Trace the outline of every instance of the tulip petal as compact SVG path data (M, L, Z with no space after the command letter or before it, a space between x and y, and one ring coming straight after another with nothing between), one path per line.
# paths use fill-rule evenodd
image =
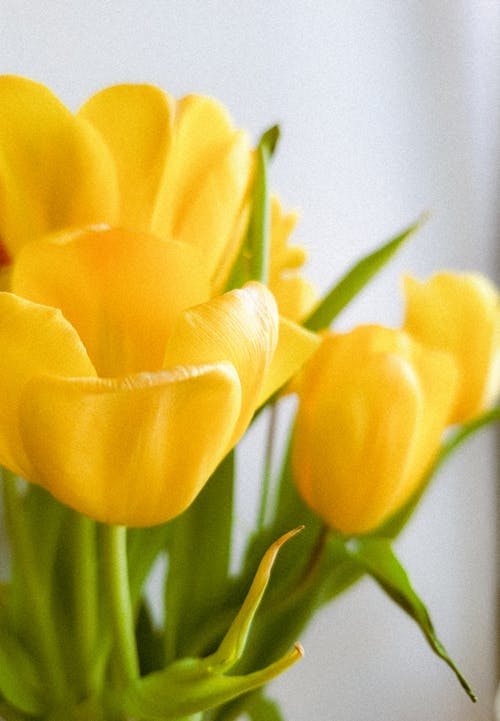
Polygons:
M251 155L246 134L240 132L232 135L228 141L221 147L211 162L198 177L180 201L171 232L173 237L191 244L200 249L211 277L217 278L220 264L228 253L232 254L239 246L243 235L232 235L238 224L248 192L251 173Z
M240 411L240 383L231 364L220 363L216 365L193 367L178 367L155 374L139 374L116 380L90 379L64 379L45 376L33 379L25 390L21 411L21 423L26 448L34 469L33 479L64 503L99 521L130 526L148 526L161 523L181 513L193 500L224 455Z
M0 236L10 256L15 254L24 243L47 233L66 228L105 222L113 224L116 220L118 198L115 169L110 154L97 132L85 121L75 118L47 88L30 80L13 76L0 76Z
M321 344L321 337L316 335L284 317L279 318L279 333L277 346L259 398L258 406L264 403L272 394L278 390L299 372L303 366L313 355Z
M144 371L153 371L161 368L168 335L179 313L186 308L209 298L209 280L195 250L183 244L172 241L163 241L153 236L117 230L78 231L70 235L46 238L25 246L15 265L12 280L13 291L34 301L60 308L65 316L78 331L101 377L111 377Z
M458 398L449 423L463 422L477 415L496 399L500 390L500 308L497 290L489 280L477 274L456 274L443 272L435 275L426 282L420 282L408 276L404 278L404 290L406 298L406 315L404 325L405 330L425 345L445 351L453 355L459 367L461 379Z
M199 364L228 361L235 367L241 382L242 394L241 414L231 440L231 445L235 444L245 430L255 410L276 347L278 332L278 318L274 298L262 284L251 282L242 289L233 291L184 312L179 319L169 339L163 367L191 362Z
M324 385L322 398L304 400L297 416L294 440L294 467L301 491L311 507L333 527L345 533L362 532L377 526L385 514L394 494L394 487L405 475L407 459L421 410L417 391L417 381L409 366L396 358L387 355L378 357L376 361L349 372L331 367L329 373L322 374ZM392 442L386 441L392 434Z
M120 225L139 231L149 232L158 191L170 147L173 118L175 114L175 101L160 89L149 85L118 85L103 90L88 100L79 111L78 116L86 119L98 130L112 154L117 170L120 193Z
M290 319L298 322L307 316L314 306L317 300L317 295L313 285L301 277L299 270L308 257L305 251L301 246L288 246L288 238L295 226L298 215L294 212L284 212L277 197L273 197L271 204L271 242L270 263L269 286L277 301L280 314Z
M52 374L60 376L95 376L95 371L76 332L57 310L32 303L9 293L0 293L0 345L2 349L0 357L0 396L2 400L2 412L0 416L0 463L19 475L30 478L30 465L26 457L18 425L18 414L21 395L27 383L32 376L40 374ZM51 422L52 412L49 407L46 417L41 422L42 432Z
M192 94L177 102L172 142L153 217L151 231L160 235L176 237L180 232L183 240L196 244L203 243L207 224L210 229L210 236L220 245L226 242L227 230L231 221L236 222L236 213L240 208L250 179L248 175L252 160L247 139L243 133L234 130L230 117L224 107L211 98ZM189 207L195 200L196 195L200 195L196 214L191 215ZM217 223L221 226L217 235Z
M295 430L293 452L294 471L299 488L309 505L333 527L346 533L362 533L374 529L413 493L437 451L456 390L456 374L454 362L448 355L421 347L403 332L377 326L362 326L347 334L326 334L322 345L303 373L299 389L300 403Z

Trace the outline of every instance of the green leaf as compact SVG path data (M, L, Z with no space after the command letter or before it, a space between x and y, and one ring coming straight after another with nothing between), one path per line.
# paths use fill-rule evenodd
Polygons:
M315 331L327 328L331 323L349 303L388 262L407 239L422 226L427 216L423 216L414 223L408 227L404 231L376 250L363 258L353 266L341 280L333 287L307 319L304 324L306 328Z
M10 634L6 627L0 626L0 693L6 700L22 712L32 715L40 715L45 709L44 699L45 695L41 682L38 676L36 666L32 658L14 636Z
M216 652L206 659L207 663L216 665L224 671L229 669L241 658L252 622L270 579L271 570L279 550L285 543L303 529L299 527L282 536L269 547L260 563L249 591L239 612Z
M300 529L295 529L279 539L269 548L262 560L243 605L226 634L218 649L211 655L202 659L186 658L176 661L163 670L138 679L125 692L121 700L121 707L126 713L144 721L169 721L221 705L240 695L254 690L266 683L298 660L302 655L302 649L298 646L273 663L248 675L226 676L225 672L231 669L243 654L250 627L268 583L272 567L280 547ZM119 699L114 698L114 704L119 703Z
M252 279L267 283L268 275L270 232L270 212L268 178L268 164L275 150L279 135L279 127L275 125L269 129L262 135L256 150L256 165L252 196L252 204L247 232L241 249L232 271L226 290L240 287L247 281Z
M302 656L302 650L297 647L279 661L253 673L242 676L225 676L208 668L198 659L184 659L173 664L163 671L145 677L125 692L122 705L124 711L141 721L177 721L180 717L189 715L221 705L240 695L254 690L267 683L288 668Z
M395 555L387 538L361 540L351 551L352 555L390 597L399 606L418 624L432 650L452 669L460 683L472 701L477 701L476 697L471 688L437 637L429 614L425 606L414 590L403 567Z
M297 491L293 478L291 459L291 439L286 450L277 491L277 501L268 527L253 534L249 541L245 556L244 568L240 577L241 581L247 586L258 562L265 550L275 538L279 537L289 529L303 525L304 529L300 539L300 543L288 545L283 551L280 557L280 566L273 575L271 592L273 596L282 597L300 576L309 559L310 555L322 526L321 521L306 505Z
M229 587L232 583L229 572L233 517L234 471L234 452L231 452L222 462L190 508L171 523L172 540L169 549L169 570L166 587L166 657L168 661L190 652L193 637L204 620L210 621L221 604L225 606Z
M264 149L269 159L273 157L280 135L280 129L278 125L274 125L264 132L259 142L259 146Z

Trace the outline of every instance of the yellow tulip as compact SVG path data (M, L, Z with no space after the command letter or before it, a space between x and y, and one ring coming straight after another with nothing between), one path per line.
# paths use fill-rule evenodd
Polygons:
M449 272L442 272L435 275L425 282L420 282L410 277L405 277L406 313L404 327L412 336L425 345L448 352L453 356L459 369L459 388L456 401L450 416L450 423L457 423L469 420L484 410L497 399L500 391L500 308L498 291L490 281L478 274L456 274Z
M422 347L403 332L378 326L361 326L347 334L327 333L319 349L303 372L299 389L299 404L293 442L293 468L298 489L309 506L331 527L346 534L364 533L375 529L409 499L436 453L455 394L455 365L450 355Z
M110 87L96 94L74 115L43 85L15 76L0 76L0 270L8 264L24 244L50 233L102 224L155 235L163 239L174 239L197 248L202 256L214 296L222 292L245 235L254 167L254 155L245 132L234 129L228 112L212 98L193 94L178 100L150 85L121 85ZM292 269L304 261L301 249L286 249L287 236L294 224L293 217L283 214L276 201L273 205L271 228L271 286L282 314L294 320L302 319L312 303L310 286ZM1 287L8 288L8 280L0 273Z
M259 402L289 378L311 353L316 341L310 334L287 324L280 342L287 344L286 363L278 342L279 321L273 295L261 284L251 283L243 288L210 300L210 284L197 250L185 244L127 231L95 229L46 237L26 245L18 252L12 273L12 293L0 292L0 394L3 402L0 418L0 464L44 487L62 502L99 521L134 526L154 525L177 515L189 505L222 458L243 434Z

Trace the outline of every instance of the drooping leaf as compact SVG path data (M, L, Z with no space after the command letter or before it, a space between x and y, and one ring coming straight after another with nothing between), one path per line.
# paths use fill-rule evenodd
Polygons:
M327 328L331 323L348 304L388 262L407 239L423 225L425 215L389 241L357 262L329 292L306 320L305 325L308 329L315 331Z
M472 701L476 701L476 697L467 681L449 656L436 634L429 614L424 604L413 588L405 570L394 553L388 539L378 538L361 540L351 551L353 556L365 570L372 577L397 605L401 607L419 626L432 650L452 669L460 683Z

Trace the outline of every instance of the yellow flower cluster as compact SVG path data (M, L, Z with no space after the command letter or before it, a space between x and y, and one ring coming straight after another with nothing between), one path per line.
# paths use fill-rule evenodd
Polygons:
M259 404L298 370L317 345L316 338L290 321L280 320L273 293L257 282L221 296L230 266L243 241L255 157L245 134L234 129L225 110L212 99L195 95L176 101L153 86L118 85L93 96L75 116L42 85L16 76L0 77L0 232L4 290L0 295L0 392L3 404L0 420L0 464L42 486L64 503L102 522L140 526L160 523L182 512L192 501L221 460L240 438ZM272 272L276 283L288 272L282 250L286 243L286 218L275 204L279 253Z
M304 371L299 389L300 403L296 424L293 454L294 471L298 486L306 502L332 527L347 534L365 533L376 528L406 502L416 490L438 450L446 427L471 420L495 400L500 390L500 310L497 290L486 278L470 274L439 273L423 284L406 277L406 315L402 330L389 329L379 326L363 326L345 334L327 332L320 348Z

